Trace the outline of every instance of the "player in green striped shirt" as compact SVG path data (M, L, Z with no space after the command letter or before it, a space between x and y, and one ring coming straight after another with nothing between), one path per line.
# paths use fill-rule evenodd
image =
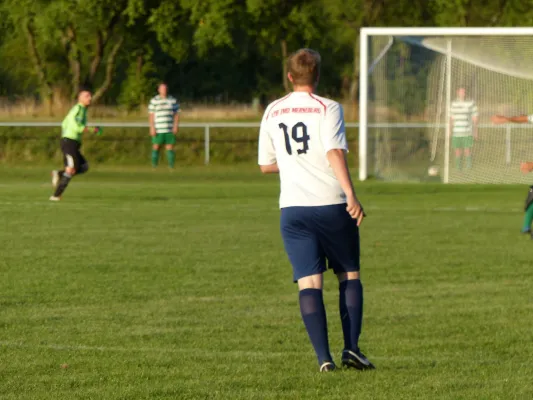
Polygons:
M168 95L168 88L166 83L160 83L158 87L158 95L151 99L148 109L149 113L150 134L152 138L152 166L155 167L158 165L160 148L164 145L166 150L169 168L174 168L175 158L174 146L176 142L176 136L178 132L179 118L179 102L172 96Z
M533 220L533 186L530 186L528 192L525 203L525 213L521 232L525 234L530 234L533 240L533 234L531 228ZM512 116L508 117L500 115L494 115L491 119L494 124L515 123L533 123L533 114L529 115ZM520 166L520 170L524 173L528 173L533 171L533 162L529 162L521 162Z
M53 195L50 198L51 201L59 201L73 176L87 172L89 167L86 160L80 151L83 133L90 131L101 135L101 129L97 127L91 128L87 127L87 110L92 100L92 95L91 91L83 89L78 93L78 102L69 112L62 123L62 131L60 144L63 155L64 163L64 169L60 171L56 170L52 171L52 182L55 190Z
M462 159L463 153L466 160L466 166L468 169L472 167L472 149L474 142L478 137L477 125L478 121L478 109L476 103L472 100L466 99L466 91L464 87L459 87L457 91L457 97L452 103L450 109L450 113L452 129L452 143L455 153L456 165L457 169L461 169Z

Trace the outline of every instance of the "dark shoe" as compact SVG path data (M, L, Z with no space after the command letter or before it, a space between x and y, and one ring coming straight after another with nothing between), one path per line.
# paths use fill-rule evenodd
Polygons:
M342 354L342 365L348 368L354 368L360 370L366 370L375 369L375 367L366 357L363 353L359 350L354 351L345 349Z

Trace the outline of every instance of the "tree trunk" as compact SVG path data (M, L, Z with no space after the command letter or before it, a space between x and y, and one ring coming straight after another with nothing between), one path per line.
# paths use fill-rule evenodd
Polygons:
M80 88L81 70L81 53L77 43L77 39L75 30L73 26L69 26L67 29L67 39L70 45L69 48L69 54L68 54L71 72L71 82L72 98L76 98Z
M115 69L116 58L125 38L121 35L111 50L107 58L106 69L106 75L104 81L100 87L96 90L93 96L93 102L97 103L106 92L111 85Z
M104 48L104 42L103 37L101 31L98 31L96 37L96 41L94 55L90 68L88 77L87 78L87 83L94 84L94 81L103 56Z
M51 106L53 93L52 86L48 78L46 69L38 51L36 41L36 35L33 26L33 21L29 18L25 24L25 30L28 42L30 54L31 55L35 70L37 74L40 86L40 93L43 101L44 101L49 113L51 112Z
M287 64L286 62L288 54L287 53L287 44L286 40L282 39L280 45L281 43L282 64L282 71L283 77L282 75L284 90L285 88L285 92L289 92L290 88L288 79L287 74L288 73L287 68Z
M115 14L111 19L108 24L103 31L101 30L97 30L96 35L94 54L86 80L88 84L93 85L95 81L97 73L103 59L104 53L107 46L108 42L112 36L115 28L121 20L120 14Z

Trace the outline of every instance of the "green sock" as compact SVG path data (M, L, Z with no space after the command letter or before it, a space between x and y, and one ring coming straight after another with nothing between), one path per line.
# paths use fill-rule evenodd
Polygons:
M525 213L524 220L523 231L527 231L530 230L532 222L533 222L533 204L530 204Z
M174 168L175 160L175 152L172 150L167 150L167 155L168 163L170 168Z
M157 150L152 150L151 160L152 162L152 166L155 167L158 165L159 155L159 151Z
M455 159L456 169L461 170L461 157L456 157Z
M472 155L468 155L467 157L466 155L466 165L467 169L473 168L472 167Z

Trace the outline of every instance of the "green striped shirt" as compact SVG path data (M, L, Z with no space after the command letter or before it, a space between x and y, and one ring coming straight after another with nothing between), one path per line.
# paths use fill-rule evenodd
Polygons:
M87 107L80 104L77 104L71 109L65 118L62 123L62 137L67 138L81 142L82 135L85 128L87 124Z
M473 132L473 119L478 116L478 110L477 106L473 100L463 100L457 99L451 103L450 113L452 120L452 134L456 137L463 137L472 136Z
M173 129L174 117L177 112L179 112L179 103L174 97L170 96L162 98L158 95L151 99L148 109L149 113L154 114L154 121L155 129L157 134L166 133L171 133Z

